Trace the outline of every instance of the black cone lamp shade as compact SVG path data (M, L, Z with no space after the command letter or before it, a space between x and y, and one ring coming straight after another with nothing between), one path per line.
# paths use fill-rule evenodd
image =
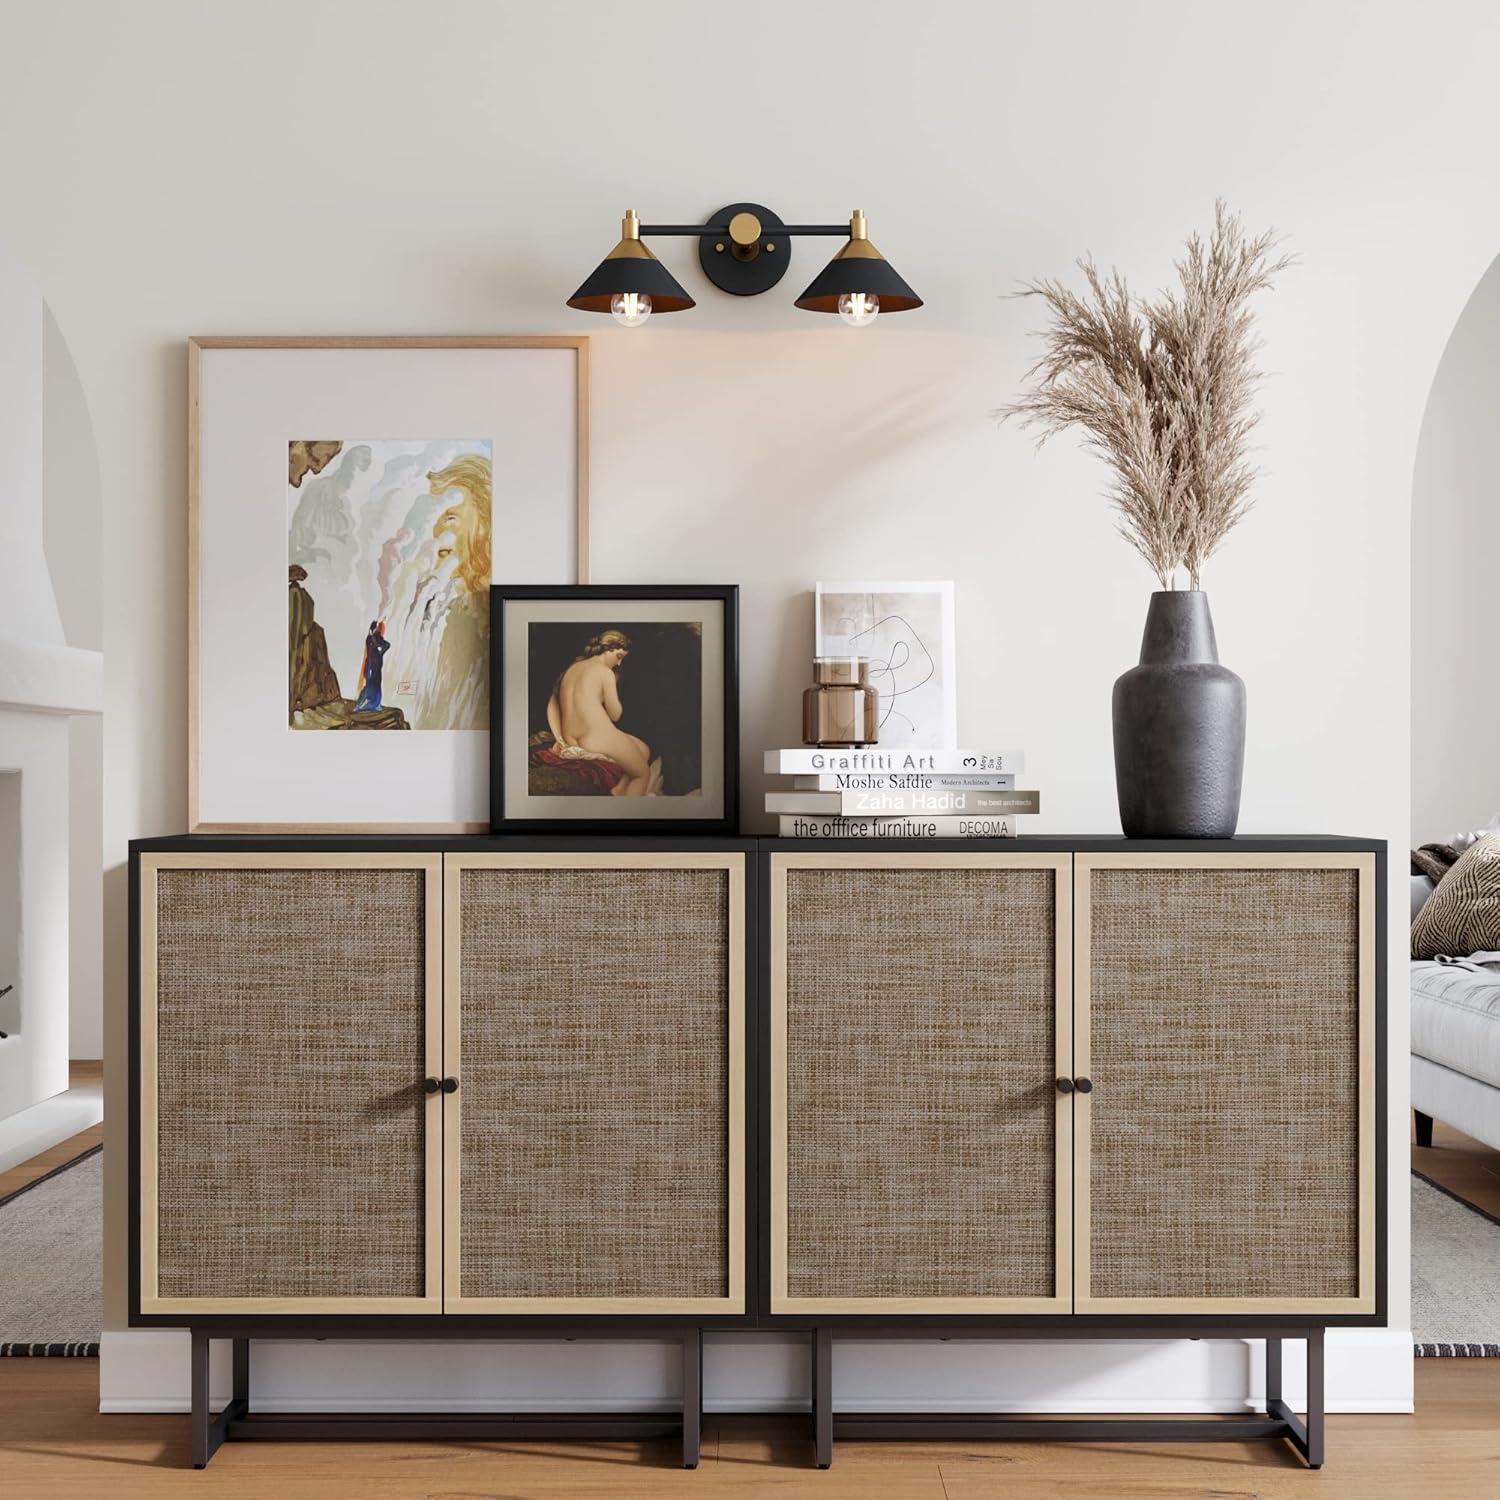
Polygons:
M851 238L795 302L798 308L810 311L837 314L841 297L859 294L877 298L881 315L922 307L922 300L866 238L864 214L856 210L851 219Z
M567 302L568 306L579 310L610 314L615 296L632 293L649 296L651 312L657 314L690 309L696 305L694 301L639 237L639 221L633 210L624 216L621 240Z

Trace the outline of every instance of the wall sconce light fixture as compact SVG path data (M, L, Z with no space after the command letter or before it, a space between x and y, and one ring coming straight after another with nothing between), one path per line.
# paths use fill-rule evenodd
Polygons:
M723 291L740 296L755 296L778 284L789 266L791 237L848 235L847 242L794 304L807 311L837 314L848 326L867 327L878 315L919 308L923 302L868 240L865 214L855 209L847 225L788 225L761 204L732 203L702 225L641 224L634 210L625 212L620 241L566 304L579 310L610 314L624 327L639 327L650 314L685 310L697 304L648 248L641 236L697 236L700 264L708 279Z

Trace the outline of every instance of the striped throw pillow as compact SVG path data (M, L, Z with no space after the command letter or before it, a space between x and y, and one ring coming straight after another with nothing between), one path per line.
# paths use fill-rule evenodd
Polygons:
M1432 958L1438 955L1461 956L1500 949L1500 833L1481 838L1465 850L1418 913L1411 926L1411 952L1414 959Z

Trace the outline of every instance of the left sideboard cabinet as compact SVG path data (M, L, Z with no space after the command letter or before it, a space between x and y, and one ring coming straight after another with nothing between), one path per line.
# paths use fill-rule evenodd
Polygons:
M742 851L266 852L197 849L138 853L136 1311L147 1321L458 1314L493 1318L730 1317L746 1312L746 853Z

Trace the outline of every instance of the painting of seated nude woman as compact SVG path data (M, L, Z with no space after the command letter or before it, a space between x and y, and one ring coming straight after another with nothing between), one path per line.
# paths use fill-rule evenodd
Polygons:
M738 808L738 588L733 585L513 585L491 587L491 828L497 832L611 833L627 827L641 833L734 832Z
M531 622L528 632L530 733L528 743L527 787L532 795L631 799L694 796L700 792L702 760L702 631L694 622L630 622L628 627L602 620L595 622Z

